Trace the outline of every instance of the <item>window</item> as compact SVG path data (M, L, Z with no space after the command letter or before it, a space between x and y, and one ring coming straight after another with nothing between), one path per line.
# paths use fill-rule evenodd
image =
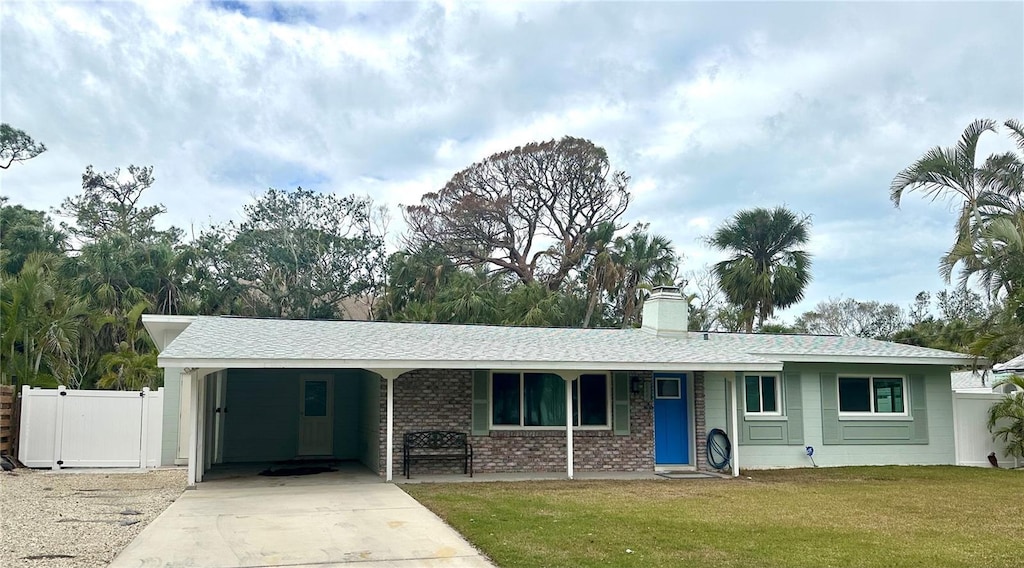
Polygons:
M492 374L491 391L491 419L493 427L551 428L566 427L566 404L565 381L558 375L546 373L510 373L496 372ZM609 379L606 374L584 374L572 383L573 424L578 427L609 427L610 410Z
M877 414L906 414L905 397L905 385L903 377L838 377L839 399L839 412L844 413Z
M677 399L681 398L681 380L678 378L662 378L660 377L656 379L656 397L660 399Z
M747 375L744 380L745 396L745 414L781 414L781 393L778 387L778 377L773 375Z

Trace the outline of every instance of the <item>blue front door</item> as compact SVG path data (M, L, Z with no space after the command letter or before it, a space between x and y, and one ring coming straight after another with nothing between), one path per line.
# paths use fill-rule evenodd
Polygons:
M654 423L655 437L655 465L679 465L690 464L689 425L687 391L687 374L655 374L654 379L655 386Z

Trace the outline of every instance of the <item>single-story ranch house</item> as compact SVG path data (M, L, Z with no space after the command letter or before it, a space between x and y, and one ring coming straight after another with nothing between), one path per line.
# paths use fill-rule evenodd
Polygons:
M656 288L644 305L641 329L579 329L343 321L305 321L227 317L143 316L145 325L160 349L159 364L165 371L163 463L189 464L189 484L201 481L205 472L218 464L330 457L358 461L390 482L400 472L402 435L410 430L465 431L473 447L477 472L541 472L616 471L707 470L706 439L710 429L724 429L733 443L731 469L810 466L806 448L812 446L818 466L870 464L954 464L955 460L950 368L978 362L963 354L853 337L687 332L687 303L677 288Z

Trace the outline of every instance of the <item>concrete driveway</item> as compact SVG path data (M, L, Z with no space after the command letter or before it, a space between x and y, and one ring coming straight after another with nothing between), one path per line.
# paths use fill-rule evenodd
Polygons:
M382 482L366 470L347 470L300 477L244 477L203 482L195 490L187 491L147 527L110 565L114 568L145 567L187 567L340 566L357 563L361 568L388 567L488 567L493 566L456 532L395 485Z

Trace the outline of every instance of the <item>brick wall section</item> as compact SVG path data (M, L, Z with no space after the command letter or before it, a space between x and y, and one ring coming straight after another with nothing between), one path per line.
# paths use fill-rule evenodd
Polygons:
M707 442L706 423L705 412L706 412L705 389L705 381L704 372L698 371L694 373L694 382L693 386L694 398L695 449L696 457L696 466L699 471L709 471L713 470L707 464L706 446Z
M395 381L394 404L394 476L401 476L401 447L403 434L408 431L425 430L452 430L470 433L472 416L472 372L467 370L435 370L423 369L408 372ZM576 471L653 471L653 402L650 395L652 387L648 384L646 392L630 393L630 435L616 437L611 431L574 430L574 466ZM564 431L542 430L493 431L487 436L470 436L475 458L475 472L551 472L564 471L566 467L566 440ZM380 475L386 472L386 381L381 380L381 396ZM461 473L461 465L454 462L423 462L415 465L414 472L431 473ZM652 380L652 373L640 371L629 374L648 383Z

